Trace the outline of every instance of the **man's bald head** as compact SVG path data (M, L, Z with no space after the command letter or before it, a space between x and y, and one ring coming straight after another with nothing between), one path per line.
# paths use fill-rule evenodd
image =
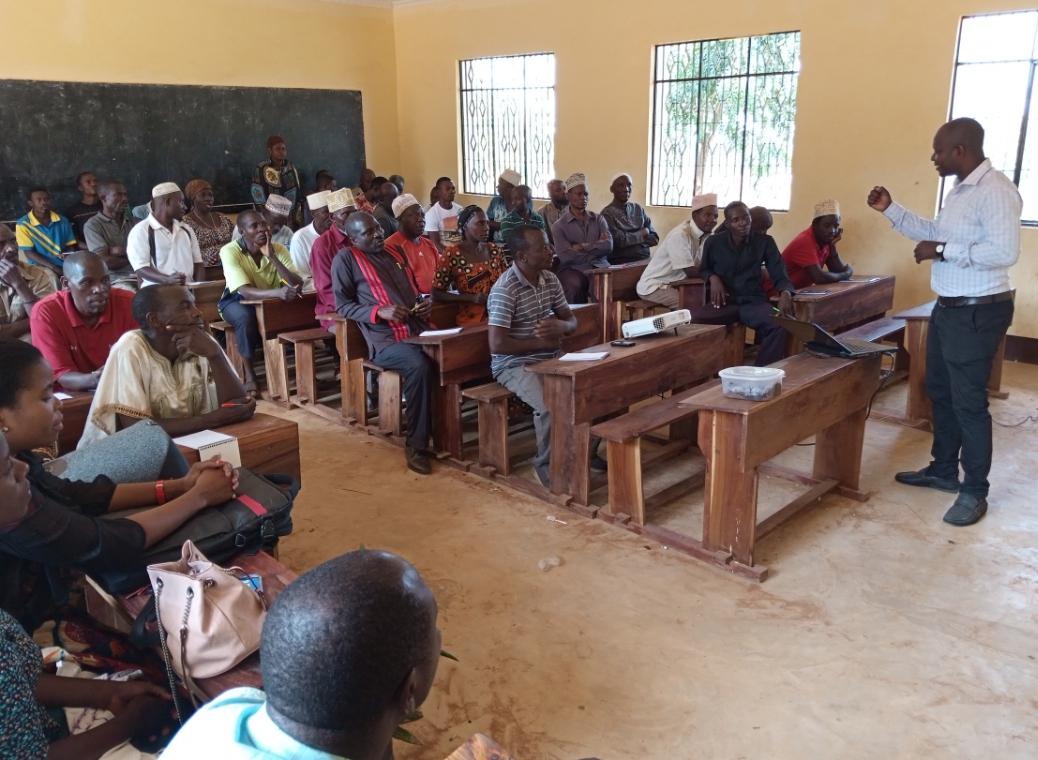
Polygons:
M63 276L71 281L80 279L85 272L99 280L108 274L107 266L97 254L86 251L76 251L63 255L62 272Z
M983 157L985 132L981 124L972 118L958 118L948 122L941 127L939 132L943 131L952 144L961 146L975 155Z
M956 176L963 180L985 160L983 149L984 133L983 127L975 120L967 118L960 118L947 122L938 129L933 139L933 152L931 159L941 177Z
M99 315L106 311L110 297L111 281L108 269L103 260L96 254L84 251L78 251L64 255L61 281L62 287L69 291L74 305L79 313L84 316Z
M769 210L762 206L756 206L749 209L752 230L761 234L767 234L773 225L773 218Z

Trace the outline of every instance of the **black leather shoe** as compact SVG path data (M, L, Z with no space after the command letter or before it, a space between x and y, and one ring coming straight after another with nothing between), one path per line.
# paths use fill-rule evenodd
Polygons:
M987 508L986 499L979 499L969 494L961 493L943 518L945 522L957 526L967 526L976 523L986 514Z
M598 455L595 455L590 458L590 469L592 472L601 473L607 472L608 466L607 461Z
M900 483L912 486L931 488L950 493L959 493L960 484L957 478L942 478L931 475L928 467L918 471L899 472L895 476L895 480Z
M425 475L431 474L432 470L429 458L425 452L416 450L405 444L405 454L408 468L417 473Z

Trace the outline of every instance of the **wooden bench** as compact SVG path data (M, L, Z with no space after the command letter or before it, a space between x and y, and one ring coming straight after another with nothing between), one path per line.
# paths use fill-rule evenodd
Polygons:
M258 332L262 342L266 372L267 390L263 397L267 400L285 407L290 406L290 393L285 345L277 337L282 333L318 327L315 315L316 293L304 293L300 297L285 301L280 299L242 300L241 304L255 306Z
M61 400L61 409L63 416L63 427L58 437L57 452L59 456L63 455L75 450L82 435L87 421L94 394L86 391L63 391L73 398Z
M238 349L236 341L236 332L234 327L229 323L225 321L219 320L207 324L209 331L222 333L224 337L225 351L230 364L243 382L245 375L244 366L244 362Z
M290 402L304 408L317 403L318 398L317 383L317 370L315 350L317 344L334 339L334 334L320 327L281 333L278 337L280 342L294 346L295 360L296 393L290 396Z
M659 304L642 299L637 292L636 287L648 262L637 262L621 266L597 268L586 272L591 284L591 292L600 307L602 330L599 342L606 342L621 338L621 326L625 318L641 318L652 314L658 308L667 308Z
M646 498L642 480L644 469L652 464L672 458L684 452L694 444L696 435L692 422L698 411L684 406L682 402L708 388L719 384L720 380L712 380L703 385L686 390L623 415L595 425L591 429L591 436L607 440L608 452L609 512L617 522L624 523L629 519L638 525L644 525L646 512L663 505L703 485L706 472L696 473ZM644 458L641 449L641 442L650 432L670 425L670 441Z
M193 293L196 307L201 311L203 318L206 323L221 321L218 305L226 288L226 284L222 277L222 267L221 270L221 278L216 280L192 283L187 283L186 287Z
M219 428L215 431L237 438L242 466L260 474L273 473L282 473L291 475L301 482L301 472L298 427L296 422L256 412L250 420ZM190 465L199 461L198 450L178 446Z

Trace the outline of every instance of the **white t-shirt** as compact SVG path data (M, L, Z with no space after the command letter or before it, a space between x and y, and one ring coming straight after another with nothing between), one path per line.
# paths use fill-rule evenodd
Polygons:
M438 232L457 233L457 217L464 208L459 204L453 203L451 209L446 209L438 202L425 211L426 228L426 232Z
M293 234L289 250L295 268L304 281L304 290L313 290L313 277L309 262L312 248L319 235L315 228L313 223L301 228Z
M152 266L164 274L179 272L186 275L186 282L194 282L194 264L203 262L199 245L194 231L188 226L174 219L172 223L172 231L168 230L150 214L143 223L135 225L130 231L127 242L127 258L135 271L143 267ZM154 230L155 258L153 263L149 243L148 229ZM143 278L143 286L158 284Z

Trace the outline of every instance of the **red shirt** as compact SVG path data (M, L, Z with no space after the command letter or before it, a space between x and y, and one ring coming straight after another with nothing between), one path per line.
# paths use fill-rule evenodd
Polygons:
M30 326L33 343L43 354L52 367L56 383L66 373L72 371L87 374L95 371L106 364L111 348L123 334L139 327L132 315L131 308L134 293L125 289L111 288L107 309L93 326L87 325L73 303L70 291L62 290L47 296L36 303L30 315Z
M333 223L328 230L320 235L311 250L310 263L317 300L314 316L335 313L336 309L331 274L331 264L339 251L348 247L348 241L345 235L336 228ZM333 321L322 321L321 325L326 329L333 325Z
M830 245L819 246L811 227L796 236L783 251L782 255L790 281L797 290L811 287L814 283L806 268L812 265L824 266L830 255Z
M434 275L440 260L440 254L434 243L425 236L420 237L417 245L398 231L385 240L386 246L391 247L405 257L413 272L420 290L421 294L430 294Z

